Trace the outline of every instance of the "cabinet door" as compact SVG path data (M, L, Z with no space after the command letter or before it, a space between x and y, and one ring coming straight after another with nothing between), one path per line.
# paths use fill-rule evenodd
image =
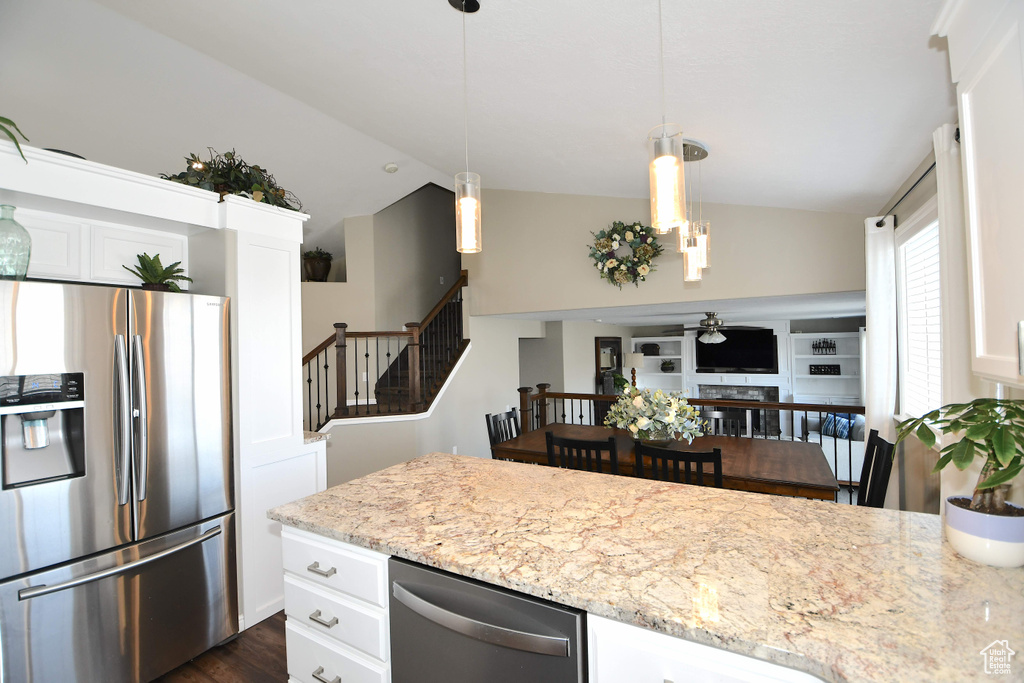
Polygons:
M1024 270L1020 259L1024 253L1024 165L1024 62L1021 36L1024 2L1011 2L1005 7L971 57L967 60L958 85L967 223L971 317L972 368L975 373L997 381L1022 385L1018 323L1024 320ZM958 36L950 34L951 47Z

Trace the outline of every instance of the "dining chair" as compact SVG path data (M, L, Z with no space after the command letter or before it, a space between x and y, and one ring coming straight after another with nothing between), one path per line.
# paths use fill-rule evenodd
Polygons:
M706 420L705 435L711 435L732 436L737 437L741 436L741 422L734 412L716 411L701 411L700 418Z
M709 452L700 452L680 451L647 445L638 440L634 450L636 461L635 473L637 477L723 488L722 462L721 449L716 448ZM646 458L650 459L649 477L644 463ZM705 472L705 465L710 465L710 472Z
M616 442L614 437L609 437L606 441L596 440L581 440L555 436L552 432L548 431L546 435L546 442L549 466L598 472L602 472L602 453L608 453L607 459L610 464L610 473L615 474L619 473Z
M519 436L522 433L519 420L518 413L516 407L510 410L502 413L494 414L486 414L485 418L487 426L488 436L493 455L493 449L495 445Z
M879 437L877 430L871 430L866 443L864 458L857 495L857 505L878 508L883 508L891 472L894 448L893 444Z

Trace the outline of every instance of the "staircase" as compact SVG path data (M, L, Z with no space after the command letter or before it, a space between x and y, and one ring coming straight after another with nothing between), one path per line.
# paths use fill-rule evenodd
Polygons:
M303 358L303 376L307 383L305 418L307 430L318 430L330 419L422 413L429 408L468 344L463 334L462 288L468 284L468 272L463 270L458 280L421 322L408 323L402 331L349 332L345 323L335 323L335 333Z

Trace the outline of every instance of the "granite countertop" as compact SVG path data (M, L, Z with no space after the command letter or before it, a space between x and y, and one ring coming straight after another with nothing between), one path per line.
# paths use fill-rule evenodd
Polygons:
M785 665L834 681L946 681L987 680L980 651L996 639L1019 651L1024 647L1024 570L990 568L959 557L943 540L938 516L658 482L509 462L433 453L269 511L270 518L297 528L582 609L595 614ZM1014 662L1012 672L1024 671L1024 662Z
M331 435L328 433L323 433L312 431L304 431L304 444L308 445L316 442L329 440Z

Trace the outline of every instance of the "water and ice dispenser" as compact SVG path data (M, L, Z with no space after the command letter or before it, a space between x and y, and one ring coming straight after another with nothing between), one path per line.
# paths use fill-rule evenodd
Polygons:
M58 373L0 377L0 465L2 469L2 485L4 489L32 485L85 474L84 411L84 390L83 373Z

